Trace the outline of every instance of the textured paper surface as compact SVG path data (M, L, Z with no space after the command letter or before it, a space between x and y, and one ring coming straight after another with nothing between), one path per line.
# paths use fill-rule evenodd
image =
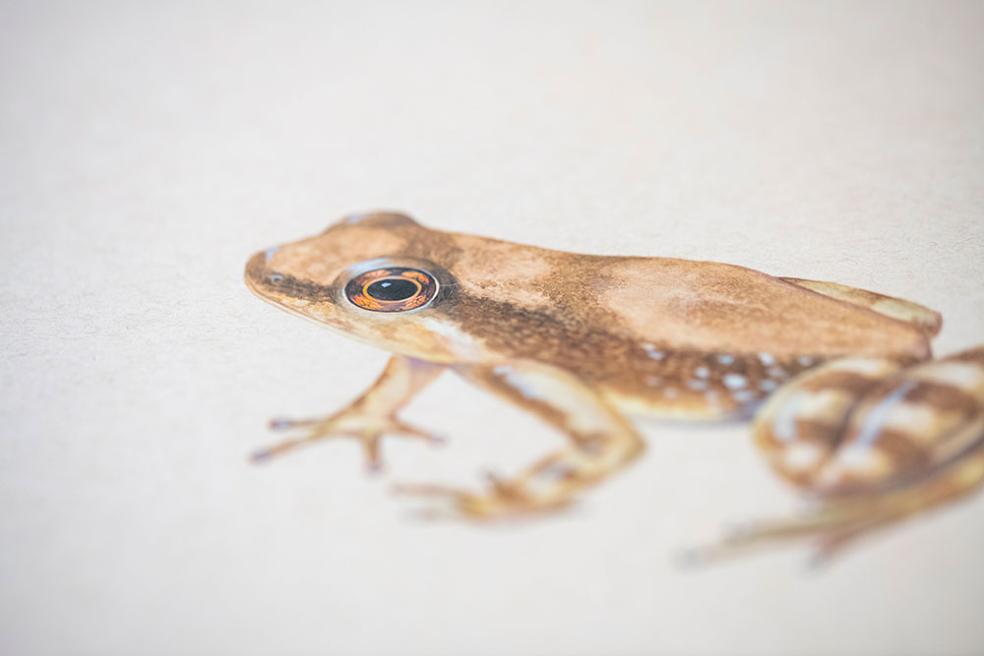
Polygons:
M874 539L826 572L809 572L804 549L789 549L697 573L675 568L674 550L713 538L726 522L795 511L798 500L765 469L743 427L641 423L650 447L644 459L561 518L502 528L418 524L387 492L387 481L474 481L485 465L510 472L561 439L533 420L449 376L422 395L406 417L452 437L444 450L389 441L384 479L366 478L354 443L327 443L261 469L246 464L246 453L272 438L263 427L269 416L327 413L362 391L388 356L275 310L251 296L240 281L243 262L254 250L316 232L345 212L374 207L404 208L429 225L575 251L724 260L784 275L834 280L911 298L942 311L947 320L936 349L946 353L984 340L984 75L984 10L980 3L488 3L5 3L0 10L0 214L2 221L0 431L0 652L12 654L880 654L974 654L984 642L984 499L979 497Z

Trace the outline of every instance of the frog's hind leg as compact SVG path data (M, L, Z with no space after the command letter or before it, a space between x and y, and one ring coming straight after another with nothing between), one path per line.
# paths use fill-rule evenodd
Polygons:
M790 277L781 277L781 280L832 298L868 308L883 315L918 326L929 337L937 335L942 327L942 318L939 313L918 304L905 300L862 289L831 282L808 280Z
M530 361L514 361L491 366L483 365L459 366L454 369L468 380L533 413L566 433L570 445L551 453L510 478L488 475L485 490L474 491L430 484L397 486L398 492L447 501L449 513L479 520L497 519L551 511L567 506L585 489L602 481L638 456L643 451L643 442L629 422L590 386L566 371Z
M880 529L888 527L924 511L958 500L971 494L984 485L984 449L978 445L974 452L928 476L925 480L893 493L887 493L874 499L870 509L858 508L859 519L841 525L822 534L815 543L814 562L818 564L828 562L864 537ZM984 438L984 427L980 427L980 436Z
M925 511L967 496L984 485L984 448L929 476L925 480L893 493L874 494L853 499L825 500L821 505L798 516L784 519L756 521L734 527L721 541L683 553L688 564L703 564L791 541L802 540L811 542L814 549L812 559L813 564L826 564L861 539Z
M834 361L799 378L775 395L757 416L754 438L776 473L815 496L816 507L801 516L784 520L751 523L738 529L717 544L692 552L693 560L709 560L775 542L799 538L815 541L818 559L825 561L866 535L972 493L984 483L984 347L906 368L888 360L861 358Z

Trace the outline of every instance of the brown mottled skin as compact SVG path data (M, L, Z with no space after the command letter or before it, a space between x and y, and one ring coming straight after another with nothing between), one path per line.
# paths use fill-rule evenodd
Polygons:
M793 401L784 408L772 403L760 413L756 438L776 470L796 485L833 495L848 490L883 488L896 470L910 472L931 460L934 440L909 440L887 423L873 441L861 418L867 469L830 473L851 412L885 392L890 406L911 391L915 400L931 393L913 383L892 397L894 376L919 362L933 368L929 340L941 327L940 315L917 304L837 284L773 276L735 265L654 257L625 257L573 254L476 236L432 230L399 213L377 212L347 218L316 236L255 254L246 267L246 284L265 300L395 354L386 372L357 403L325 419L300 424L315 427L305 440L291 440L262 454L266 456L303 442L344 433L359 436L377 465L379 435L388 431L427 437L424 431L394 423L396 411L445 368L533 412L570 435L574 446L533 466L511 481L492 480L488 494L474 494L432 486L418 486L413 491L452 498L460 512L477 517L493 517L564 506L572 495L630 461L642 450L640 439L620 413L628 411L680 417L715 418L748 414L777 388ZM376 266L410 267L428 272L441 284L436 298L421 309L392 313L367 311L347 300L343 287L361 271ZM979 421L984 394L969 371L955 374L953 361L926 374L952 377L957 389L932 407L945 408L960 393L964 393L963 423ZM844 528L823 524L826 538ZM877 420L891 422L883 407L874 414Z

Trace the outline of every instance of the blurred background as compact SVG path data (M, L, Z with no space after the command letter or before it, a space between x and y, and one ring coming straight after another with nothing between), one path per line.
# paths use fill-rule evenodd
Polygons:
M742 425L640 424L650 448L642 461L557 518L494 528L418 522L387 490L392 481L474 482L485 466L510 472L560 441L549 429L448 375L420 397L405 417L452 437L443 450L391 439L383 477L366 477L356 444L329 442L261 468L246 463L249 451L270 441L267 418L326 414L359 393L380 371L388 355L276 311L251 296L241 282L244 260L258 249L318 232L347 212L376 207L401 208L428 225L568 250L722 260L785 275L838 281L910 298L942 311L947 322L936 346L940 354L977 344L984 338L984 75L984 4L977 2L168 2L58 2L0 1L0 300L0 437L0 652L11 654L973 654L984 646L984 501L978 496L871 539L826 570L812 571L800 545L694 572L676 567L675 552L713 539L728 522L794 512L802 503L765 468Z

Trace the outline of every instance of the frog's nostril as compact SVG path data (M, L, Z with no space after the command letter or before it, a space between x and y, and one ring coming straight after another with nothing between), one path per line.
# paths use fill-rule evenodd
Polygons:
M279 272L272 270L270 266L270 260L280 247L274 247L254 254L247 263L246 270L246 276L247 280L255 284L271 284L276 285L284 282L287 276Z

